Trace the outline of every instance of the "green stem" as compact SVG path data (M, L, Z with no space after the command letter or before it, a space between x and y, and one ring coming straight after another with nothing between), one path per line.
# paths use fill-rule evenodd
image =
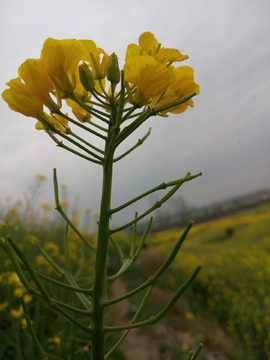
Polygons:
M53 279L37 271L36 272L42 279L54 284L60 287L70 290L74 292L84 293L85 294L90 295L92 294L92 290L90 289L85 289L72 286L69 285Z
M151 128L149 128L149 130L146 134L142 139L138 139L138 142L132 147L127 151L118 157L114 159L114 162L116 162L120 160L126 156L134 150L139 146L143 144L143 142L147 139L151 132Z
M198 94L196 93L195 92L190 95L180 100L169 104L159 108L157 110L153 110L153 113L156 114L161 113L163 111L168 110L172 108L182 104L186 102L196 95Z
M166 315L168 312L178 300L180 297L191 284L198 274L202 267L203 266L199 264L196 268L194 272L191 276L179 289L173 296L166 306L157 314L155 316L151 316L149 319L142 321L138 323L125 325L121 326L113 326L111 327L105 326L105 331L108 332L124 330L131 329L139 327L148 325L152 325L154 324Z
M93 281L93 288L92 299L93 313L92 322L93 326L92 345L92 352L93 360L104 360L104 324L105 320L104 315L104 307L103 303L106 298L107 284L107 253L110 234L109 226L110 216L111 191L112 185L113 163L113 144L115 139L116 133L115 127L111 125L109 128L108 136L105 149L105 153L103 169L103 177L102 192L99 223L97 243L95 267ZM116 121L112 121L113 124Z
M169 183L170 185L168 186L173 186L170 184L176 184L167 194L158 201L150 208L134 220L118 228L111 230L111 234L121 231L131 226L152 212L156 209L162 206L162 204L166 202L169 198L173 196L173 195L180 187L185 181L185 179L181 179L181 181L174 181ZM198 175L196 175L191 178L193 178L198 176L202 174L201 173ZM187 177L189 177L190 173L188 173ZM114 210L111 212L115 212L115 208Z
M91 144L78 136L70 130L68 131L69 135L73 136L77 139L81 141L87 145L91 148L100 153L103 155L104 153L103 151ZM90 122L88 123L92 124L94 123Z
M61 215L73 230L79 237L89 248L95 252L96 250L96 249L80 232L73 224L64 213L60 204L59 197L58 185L56 169L53 169L54 189L55 197L56 209Z
M136 202L144 197L145 197L156 191L160 190L165 189L168 187L174 186L178 184L182 184L183 183L191 180L201 175L203 173L199 173L194 175L190 175L190 173L186 173L188 174L183 178L166 183L164 183L164 182L157 186L140 195L129 201L116 208L112 209L111 210L111 214L113 214Z
M90 129L84 125L77 121L71 118L64 114L59 110L56 112L55 113L66 119L77 126L97 136L102 138L104 141L106 138L104 136L95 131L91 129Z
M91 114L95 116L97 116L97 114L102 115L99 118L106 121L107 120L102 117L106 117L109 118L110 116L108 114L93 108L87 105L78 99L76 97L74 94L69 94L68 97L72 100L74 101L84 109Z
M74 145L87 153L92 156L96 158L101 162L103 161L103 158L94 153L90 150L89 150L85 147L76 141L75 141L70 137L66 135L62 132L58 130L54 127L53 126L53 131L66 140L70 142ZM75 136L73 135L76 135L71 132L73 131L67 130L67 133L68 135L70 131L70 134L77 138L79 137ZM86 141L87 145L89 144ZM86 142L84 141L83 141L84 143ZM79 139L81 140L80 137Z
M100 161L93 159L74 150L63 144L63 142L58 140L52 133L50 130L46 130L48 134L52 139L58 146L67 150L67 151L71 152L76 155L94 163L99 164L101 165L102 163Z
M192 358L192 360L196 360L198 356L204 345L201 343L200 342L199 346L196 351Z
M141 125L151 116L156 115L148 108L146 109L145 109L139 117L123 129L118 135L117 140L115 143L115 148L122 142L133 132ZM136 110L136 108L133 109Z
M22 295L21 294L20 298L23 309L24 310L25 318L27 325L29 333L36 349L41 359L44 360L48 359L48 358L45 354L38 340L33 327L31 321L28 309Z
M147 291L140 305L130 323L134 323L140 315L147 302L148 299L152 291L153 287L152 285ZM110 350L106 355L105 358L105 360L109 359L108 358L114 350L118 348L119 346L124 340L130 331L132 329L127 329L118 341Z
M92 92L92 95L100 102L96 102L85 98L82 98L83 101L93 105L101 107L101 108L110 110L110 106L105 102L100 99L95 93L96 92Z
M125 88L124 77L124 73L125 72L121 71L121 87L119 103L117 115L116 120L116 126L119 127L121 125L123 112L124 107L125 103Z

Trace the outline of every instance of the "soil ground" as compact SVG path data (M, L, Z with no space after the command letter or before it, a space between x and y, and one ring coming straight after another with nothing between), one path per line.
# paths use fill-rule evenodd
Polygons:
M119 348L124 354L127 360L168 360L172 359L173 351L171 345L177 343L177 347L188 346L195 351L197 347L197 343L188 336L188 331L184 315L187 311L187 304L181 299L167 315L167 321L158 323L153 326L148 326L142 329L138 328L131 330ZM232 360L225 356L228 350L224 332L215 324L212 329L208 329L208 335L204 340L206 343L202 353L199 356L198 360ZM156 271L164 260L161 256L149 250L144 250L138 260L138 266L143 264L145 280ZM116 304L112 313L111 318L116 320L118 325L123 325L129 323L130 319L129 313L132 305L129 299L125 299L120 303ZM151 297L162 308L168 301L172 294L154 287ZM113 298L128 292L127 286L121 279L117 279L111 288ZM187 359L187 355L180 358ZM209 336L212 341L208 342ZM181 325L184 321L185 325Z

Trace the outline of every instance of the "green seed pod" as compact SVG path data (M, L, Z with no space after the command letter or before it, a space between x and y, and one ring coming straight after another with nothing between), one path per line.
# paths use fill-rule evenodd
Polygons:
M95 81L92 73L86 63L82 63L84 64L79 65L79 73L81 82L86 91L90 91L91 93L95 87Z
M115 53L112 53L109 59L107 69L107 79L111 82L116 84L119 83L120 79L120 73L119 68L118 59Z

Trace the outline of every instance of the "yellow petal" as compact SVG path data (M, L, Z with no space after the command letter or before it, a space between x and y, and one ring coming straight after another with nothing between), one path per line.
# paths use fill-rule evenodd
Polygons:
M27 59L20 67L18 70L20 76L26 85L29 90L41 101L49 108L49 110L53 112L58 110L59 108L49 95L49 91L52 85L50 80L48 76L42 69L41 61L33 59Z
M124 66L125 76L125 81L132 83L137 85L138 82L140 77L140 73L141 69L150 64L154 64L156 62L154 58L151 56L133 56L135 57L128 58Z
M153 34L150 32L144 32L139 38L139 44L144 51L148 54L154 55L158 46L158 42L155 38Z
M2 98L7 102L9 107L13 110L21 113L25 115L30 117L39 118L39 116L43 111L43 106L42 102L38 99L29 91L24 83L22 83L20 78L10 80L7 84L11 89L6 89L2 94Z
M137 86L143 91L145 95L149 98L156 96L163 93L169 86L171 82L171 71L164 65L160 63L153 63L155 64L150 64L141 69L139 81Z
M79 61L83 58L84 54L84 49L80 41L74 39L60 40L56 40L49 37L44 43L43 48L41 52L41 60L46 72L51 78L53 82L55 87L59 89L64 95L73 91L76 85L75 78L75 71L78 65Z
M158 52L155 57L158 61L163 63L165 64L178 61L182 61L189 58L189 56L187 55L182 55L179 50L175 49L165 48L161 49Z
M90 40L80 40L80 41L84 48L84 54L82 58L83 61L86 61L91 64L90 52L91 53L92 53L97 60L99 58L99 54L97 48L97 47L94 41Z
M83 57L85 53L85 51L80 41L73 39L69 40L69 39L65 40L60 40L60 42L63 48L65 55L66 55L64 65L63 67L66 72L72 74L73 72L74 74L79 62Z
M43 47L41 53L41 58L44 64L47 74L51 77L57 77L59 73L59 66L61 65L63 66L65 62L65 58L66 56L63 48L61 45L60 40L52 39L53 38L49 38L44 42Z
M139 45L133 44L129 44L127 48L126 55L126 59L130 57L136 56L140 56L141 55L141 51L142 49Z

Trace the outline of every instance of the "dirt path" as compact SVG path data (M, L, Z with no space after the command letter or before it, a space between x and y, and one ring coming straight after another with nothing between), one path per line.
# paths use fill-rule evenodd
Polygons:
M140 329L132 329L127 336L124 341L120 346L120 350L121 349L125 355L127 360L157 360L159 355L158 349L157 342L154 338L148 335L140 333ZM127 324L129 320L126 316L132 305L128 299L126 299L116 305L114 311L117 315L118 325L122 325ZM118 279L112 286L111 290L114 296L118 296L127 292L126 286L122 280Z
M187 311L185 302L180 299L175 305L173 309L167 314L168 324L160 323L154 324L155 335L151 336L151 331L142 331L140 328L131 330L119 348L125 355L127 360L164 360L171 359L172 355L172 344L176 342L178 349L184 344L188 344L192 350L196 350L196 346L193 340L187 336L187 330L181 326L184 316ZM203 352L206 360L231 360L223 355L226 351L226 342L223 331L217 327L210 329L204 329L209 332L207 337L210 345L205 347ZM116 304L110 318L119 325L124 325L129 323L131 316L127 316L131 309L132 305L128 298ZM146 279L155 272L163 261L162 257L151 251L146 251L142 253L140 260L144 265L145 273L144 275ZM157 302L161 309L168 302L172 294L157 288L154 288L151 295L155 302ZM112 297L116 297L128 292L126 285L119 277L111 287ZM166 353L159 351L167 345Z

